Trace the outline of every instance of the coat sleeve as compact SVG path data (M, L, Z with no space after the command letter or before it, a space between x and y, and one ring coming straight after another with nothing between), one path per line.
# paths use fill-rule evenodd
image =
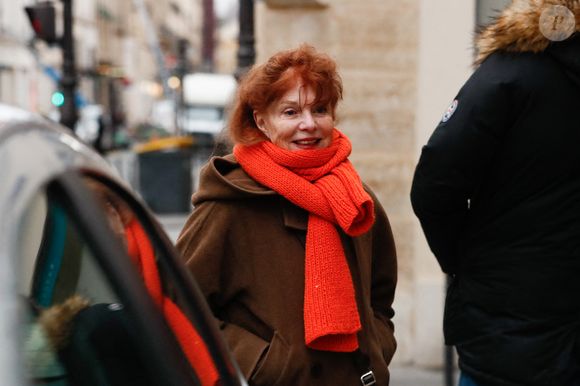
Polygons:
M216 319L228 345L245 377L249 379L259 360L268 347L269 342L239 326L229 323L222 318L221 313L227 303L241 290L241 286L234 278L225 276L232 270L225 269L232 254L228 240L229 227L233 220L234 214L227 204L212 202L204 202L195 209L188 219L177 241L176 246L188 268L195 278L210 307Z
M419 219L429 245L444 272L455 273L460 253L459 242L469 210L469 200L472 199L487 171L506 131L514 122L517 110L514 95L513 64L500 55L491 57L479 67L462 88L456 97L456 108L452 104L422 150L415 172L411 192L411 200L414 212Z
M397 281L397 261L395 244L392 232L388 218L382 206L373 194L375 209L375 222L372 233L372 251L371 306L373 310L375 319L375 326L377 326L384 357L388 364L395 353L396 347L396 341L394 335L394 326L392 320L394 313L392 306L394 298Z

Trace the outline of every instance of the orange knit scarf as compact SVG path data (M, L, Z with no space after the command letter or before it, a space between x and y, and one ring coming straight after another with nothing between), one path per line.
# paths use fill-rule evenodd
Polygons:
M305 341L307 346L313 349L329 351L350 352L358 348L357 333L361 328L352 279L336 224L349 236L358 236L368 231L374 222L374 208L373 201L363 188L360 178L347 158L351 151L351 144L346 136L334 128L332 144L324 149L291 151L279 147L268 141L264 141L251 146L236 145L233 152L241 166L253 179L277 192L293 203L309 212L306 242L305 272L304 315Z
M146 287L155 304L160 308L168 324L178 341L190 364L194 369L202 386L214 386L219 384L219 376L207 347L192 324L179 307L168 297L164 295L153 248L148 236L137 219L133 219L125 228L125 234L127 241L128 253L139 270L143 278Z

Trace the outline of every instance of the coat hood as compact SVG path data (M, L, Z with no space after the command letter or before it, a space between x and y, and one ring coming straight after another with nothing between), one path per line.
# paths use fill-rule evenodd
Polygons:
M214 157L201 169L199 189L192 197L192 202L194 206L208 200L228 200L244 198L249 198L267 195L274 195L278 194L269 188L258 183L246 174L232 154L224 157Z
M497 51L520 53L525 52L537 53L545 51L552 45L560 45L556 42L564 40L569 40L580 32L580 0L513 0L511 4L500 14L492 24L482 30L476 38L477 57L475 63L477 65L481 64L488 56Z

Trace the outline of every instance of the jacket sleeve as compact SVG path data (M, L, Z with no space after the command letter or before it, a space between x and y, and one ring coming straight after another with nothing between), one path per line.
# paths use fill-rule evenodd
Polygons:
M396 347L396 341L394 335L394 326L392 320L394 313L392 306L394 298L397 281L397 261L395 244L392 232L388 218L383 208L377 199L373 196L375 207L375 223L373 227L372 244L372 251L371 306L373 310L375 319L375 326L377 327L385 360L389 363L395 353Z
M480 66L462 88L456 97L457 104L455 109L450 108L431 136L428 142L423 148L414 176L411 193L411 200L414 211L419 219L429 245L444 272L454 274L458 263L461 235L469 209L469 202L473 197L492 160L504 133L514 121L516 114L513 82L510 78L514 76L512 63L505 57L500 55L491 57Z
M232 270L225 269L228 263L228 257L233 255L228 243L229 225L234 220L232 211L227 208L227 204L212 202L204 202L195 209L188 219L177 241L176 246L188 268L195 278L211 309L216 319L228 345L246 379L250 377L263 353L267 350L269 342L239 326L224 321L221 317L222 311L227 303L240 291L240 287L234 278L224 276Z

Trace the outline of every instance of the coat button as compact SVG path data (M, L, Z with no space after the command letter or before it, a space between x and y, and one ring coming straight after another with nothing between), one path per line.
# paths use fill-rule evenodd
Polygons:
M315 378L319 378L322 374L322 365L319 363L315 363L311 365L310 372L312 377Z

